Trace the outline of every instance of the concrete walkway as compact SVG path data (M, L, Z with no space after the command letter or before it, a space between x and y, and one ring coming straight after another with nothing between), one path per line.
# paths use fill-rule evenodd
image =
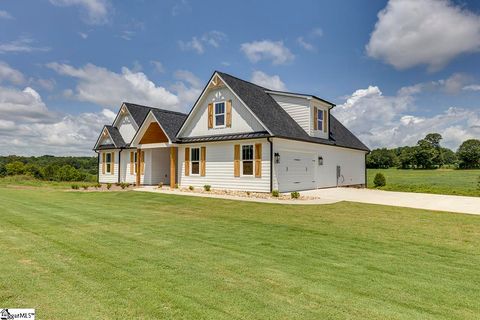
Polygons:
M240 196L186 192L167 188L159 189L153 185L134 189L136 191L149 192L187 196L203 197L265 203L310 205L313 204L330 204L342 201L346 201L413 208L461 213L474 214L480 215L480 197L473 197L442 195L419 193L397 192L368 189L342 188L333 188L302 191L301 194L307 196L315 197L318 199L306 200L289 200L269 199L240 197Z
M312 190L301 192L304 195L315 196L324 199L347 201L403 207L452 212L474 214L480 214L480 197L455 196L449 195L443 195L420 193L398 192L369 189L341 188L324 189Z

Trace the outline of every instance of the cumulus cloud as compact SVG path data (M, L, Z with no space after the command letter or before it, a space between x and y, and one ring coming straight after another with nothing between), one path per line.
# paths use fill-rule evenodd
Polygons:
M9 82L15 84L20 84L25 82L25 79L23 74L19 71L13 68L6 63L2 61L0 61L0 83L5 82Z
M251 82L266 88L269 89L281 91L286 91L287 89L285 84L280 78L278 75L271 75L271 76L261 71L256 70L252 73Z
M9 53L21 53L19 52L27 53L37 51L48 51L51 49L47 47L37 47L33 45L36 42L30 37L26 36L22 36L17 39L10 42L0 43L0 54Z
M473 84L465 86L461 89L465 90L470 91L480 91L480 85L476 84Z
M165 68L161 62L159 61L153 60L149 62L154 66L155 70L159 73L163 73L165 72Z
M46 65L61 75L72 77L78 80L75 90L67 91L70 96L78 100L90 102L107 107L115 107L122 101L129 101L173 110L179 108L180 101L175 94L163 87L158 86L154 83L142 72L134 72L126 67L122 67L121 73L115 73L105 68L90 64L77 68L67 64L61 64L54 62Z
M421 91L401 88L395 96L384 96L378 86L369 86L368 88L356 90L353 94L346 98L344 103L335 107L332 112L339 120L371 148L384 147L391 147L407 145L413 145L427 134L433 132L439 132L443 137L442 144L455 150L462 141L480 135L480 111L456 107L452 107L436 115L429 117L412 115L415 108L415 95Z
M0 19L13 19L13 16L8 12L4 10L0 10Z
M180 0L172 7L171 14L173 17L183 14L189 13L193 10L192 9L188 1L186 0Z
M284 45L283 41L278 41L265 40L261 41L257 41L246 43L241 44L241 49L243 52L251 62L255 63L261 60L270 60L275 65L286 64L294 60L295 57L293 53Z
M466 85L471 82L472 79L469 75L461 73L454 73L448 78L435 81L425 82L419 83L414 85L401 88L399 92L403 94L408 94L412 95L426 91L437 91L449 94L457 94L464 90L469 90L465 88L468 88L472 86Z
M220 31L213 30L206 33L199 37L194 36L191 40L187 41L181 41L183 40L178 41L179 46L182 51L194 51L200 54L204 54L206 45L216 48L220 47L221 43L225 41L227 38L226 34Z
M419 65L427 65L430 71L439 70L451 60L461 54L476 52L480 49L480 16L459 6L454 5L450 0L390 0L385 8L378 13L378 20L366 48L367 54L371 57L382 60L398 69L404 69Z
M305 50L314 52L318 50L317 49L316 46L311 42L315 41L317 37L318 38L323 36L323 30L320 28L316 28L311 31L305 36L301 36L297 38L297 43Z
M105 24L109 22L109 14L113 9L109 1L107 0L50 0L50 3L56 6L61 6L65 7L70 6L76 6L82 8L83 12L83 19L86 23L94 25L100 25Z
M184 70L179 70L175 72L174 76L178 81L173 85L173 89L176 93L180 101L182 101L182 104L187 106L187 110L194 106L193 104L201 93L203 85L202 81L192 73L188 71Z

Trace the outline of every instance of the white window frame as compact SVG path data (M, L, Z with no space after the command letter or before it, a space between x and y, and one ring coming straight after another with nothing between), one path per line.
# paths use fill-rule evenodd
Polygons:
M245 144L241 144L240 153L241 173L241 177L254 177L255 175L255 144L247 143ZM251 146L252 148L252 160L251 158L252 164L252 174L244 174L244 169L243 148L245 146ZM247 161L251 161L249 160L244 160Z
M190 174L194 176L199 176L200 174L200 160L201 156L200 151L201 153L201 148L199 147L191 147L190 154ZM194 154L193 150L196 149L198 150L198 160L193 160L193 154ZM193 165L194 161L196 164L198 161L198 173L194 173L193 170Z
M130 174L136 175L137 173L137 151L132 152L134 153L134 169L133 173Z
M323 131L324 119L323 120L324 111L323 109L317 108L317 131ZM320 116L321 114L321 118L320 120Z
M105 155L105 173L108 174L112 174L112 173L114 169L114 163L112 162L113 152L106 152ZM107 160L107 159L110 154L110 161Z
M214 124L214 128L225 128L226 126L226 101L218 101L220 102L215 102L213 106L214 110L213 109L213 114L214 120L213 118ZM223 104L223 113L216 113L216 105L219 104ZM217 125L217 116L221 116L219 115L223 115L223 120L224 118L223 125Z

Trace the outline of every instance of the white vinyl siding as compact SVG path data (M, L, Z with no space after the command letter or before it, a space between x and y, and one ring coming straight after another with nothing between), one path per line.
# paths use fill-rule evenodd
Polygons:
M99 182L102 183L117 183L118 181L118 172L119 168L118 155L118 151L114 150L101 150L103 151L99 151ZM103 174L103 162L102 164L103 159L103 155L101 155L105 153L105 154L109 153L113 154L112 171L113 172L109 173L105 169L105 174Z
M311 117L310 108L310 101L306 98L285 96L281 95L271 94L272 98L298 123L309 135L311 122L310 117Z
M117 127L123 139L126 143L130 143L136 132L137 128L131 116L128 113L124 115L119 119Z
M283 179L277 176L281 174L285 162L283 156L286 153L311 154L309 158L315 160L314 171L313 177L303 177L315 182L313 188L337 187L336 168L338 164L341 168L342 177L338 182L338 186L359 185L365 184L365 151L351 149L325 145L298 141L273 138L274 153L280 153L280 164L274 164L273 185L273 189L279 189L278 181ZM323 157L323 165L318 165L318 157ZM308 180L301 184L307 185Z
M201 188L208 183L212 188L234 190L252 191L261 192L270 192L270 144L264 139L262 140L248 140L194 144L186 145L180 145L178 151L178 162L179 186L185 188L190 186ZM262 143L262 174L260 178L255 177L255 175L247 176L234 177L234 145L239 145L250 144L254 145L257 143ZM185 176L184 159L184 153L185 147L189 147L191 152L192 148L206 146L206 176L195 175Z

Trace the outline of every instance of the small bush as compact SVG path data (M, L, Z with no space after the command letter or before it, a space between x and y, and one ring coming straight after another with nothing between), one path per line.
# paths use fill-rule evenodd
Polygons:
M382 187L386 185L386 180L385 176L381 173L377 173L374 178L374 186L377 187Z
M121 183L120 186L122 189L128 188L129 187L129 183Z
M300 197L300 193L296 191L292 192L291 193L291 198L294 199L298 199Z
M206 191L210 191L211 190L211 186L209 185L204 185L204 190Z
M90 185L82 185L82 187L84 190L88 190L89 186Z
M250 191L246 191L246 195L249 196L250 196L251 192Z
M194 188L193 186L189 186L188 188L191 192L192 190L193 192Z
M99 183L95 183L97 184L94 184L94 187L97 189L102 187L103 186Z
M279 197L279 191L277 190L273 190L272 192L272 196L275 197Z
M117 183L119 182L115 183L116 186L121 186L121 183Z
M76 190L80 189L79 188L79 185L77 184L72 184L71 187L71 189Z
M112 186L112 183L107 183L107 185L106 185L108 190L110 190Z
M178 189L179 187L178 183L176 184L175 185L175 189Z
M159 189L163 188L163 182L160 182L158 186L158 188L161 188Z

